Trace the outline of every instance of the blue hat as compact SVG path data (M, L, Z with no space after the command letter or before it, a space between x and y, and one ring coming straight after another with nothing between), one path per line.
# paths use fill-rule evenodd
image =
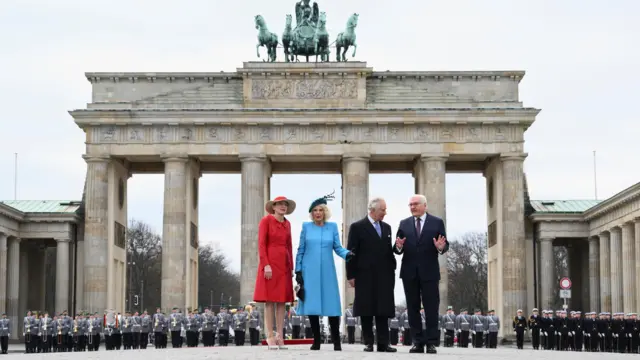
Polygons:
M313 209L314 208L319 205L326 205L328 201L335 199L334 192L335 194L335 190L330 194L326 195L323 197L317 199L312 202L309 208L309 213L311 213Z

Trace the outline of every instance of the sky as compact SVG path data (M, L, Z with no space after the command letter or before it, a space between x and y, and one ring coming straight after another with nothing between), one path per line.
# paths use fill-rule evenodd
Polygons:
M327 28L332 39L343 30L350 13L360 13L357 32L358 52L355 60L364 61L376 71L485 70L526 70L520 86L520 99L525 106L543 109L525 136L525 148L529 155L524 165L532 199L595 199L594 172L594 150L597 162L597 198L604 199L640 181L640 122L634 106L638 100L640 52L640 1L550 0L468 0L392 1L373 0L319 1L320 10L327 13ZM245 61L255 61L256 35L253 19L256 14L263 15L271 31L282 34L286 14L294 13L295 1L221 1L217 0L155 1L114 0L107 2L72 0L9 0L0 2L0 31L3 35L0 90L1 119L0 124L0 199L14 199L14 153L18 153L17 199L80 199L85 176L84 135L66 111L84 108L91 98L91 88L83 72L235 71ZM203 244L211 243L228 255L231 269L240 270L240 175L204 174L200 184L200 239ZM479 174L448 174L446 188L448 234L452 240L469 231L486 232L485 179ZM314 199L336 190L337 200L330 204L336 222L341 223L340 175L275 175L272 179L272 196L284 195L297 201L300 209L291 216L295 250L302 222L307 220L306 207ZM158 233L162 231L163 175L134 175L129 181L128 216L149 223ZM370 196L384 196L388 204L387 222L394 228L408 213L407 202L414 189L411 174L370 175ZM395 290L397 302L405 298L399 280Z

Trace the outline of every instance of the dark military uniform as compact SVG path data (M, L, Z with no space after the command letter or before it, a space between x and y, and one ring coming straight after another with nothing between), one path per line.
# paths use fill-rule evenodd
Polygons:
M538 314L538 309L534 308L532 311L532 315L530 315L528 322L528 326L527 326L531 333L532 341L532 345L535 350L538 350L540 346L540 336L542 324L541 326L541 320Z
M517 310L517 314L514 318L512 323L514 332L516 333L516 341L518 349L523 349L524 337L524 333L527 328L527 321L523 314L523 310Z

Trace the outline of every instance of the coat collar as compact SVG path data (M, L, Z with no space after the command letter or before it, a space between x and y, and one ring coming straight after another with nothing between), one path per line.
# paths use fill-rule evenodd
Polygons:
M369 218L368 214L363 220L365 229L373 236L374 236L380 239L381 237L382 236L378 236L378 233L369 219ZM383 222L382 221L378 222L380 223L381 233L384 233L384 227L382 226Z

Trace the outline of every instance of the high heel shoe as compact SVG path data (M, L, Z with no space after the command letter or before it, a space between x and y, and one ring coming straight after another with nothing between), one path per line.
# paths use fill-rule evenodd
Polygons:
M278 333L276 336L276 342L278 346L278 349L282 350L286 350L288 348L284 345L284 341L282 338L281 334Z
M278 345L277 347L276 339L273 338L275 337L269 337L268 336L267 341L268 350L278 350Z

